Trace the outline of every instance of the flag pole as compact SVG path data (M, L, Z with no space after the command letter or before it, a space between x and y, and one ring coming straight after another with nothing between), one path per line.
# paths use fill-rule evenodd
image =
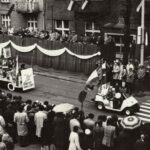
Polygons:
M19 64L18 59L18 55L17 53L16 60L16 77L18 75L19 69Z

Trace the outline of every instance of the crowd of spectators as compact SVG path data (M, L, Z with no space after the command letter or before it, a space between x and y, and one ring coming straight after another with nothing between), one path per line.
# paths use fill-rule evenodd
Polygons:
M130 95L134 93L137 94L141 94L145 91L143 90L150 90L150 59L147 59L142 66L137 59L133 60L134 59L129 59L128 63L125 65L123 64L121 60L117 59L113 61L115 62L108 64L106 60L101 59L97 64L97 69L99 76L100 80L100 84L109 83L110 83L112 87L114 87L115 90L118 94L118 92L122 93L123 92ZM94 87L91 85L89 85L91 89Z
M21 147L24 147L32 143L40 143L43 150L47 148L51 149L66 150L101 150L99 149L106 150L149 150L149 132L144 130L143 125L139 128L132 130L126 130L121 126L120 121L116 115L110 116L100 115L96 118L94 114L90 113L86 116L84 112L80 110L76 107L72 112L66 114L62 113L56 113L52 110L55 105L52 105L47 101L42 102L38 101L27 100L23 100L21 96L14 96L10 93L6 93L1 90L0 93L0 150L14 150L14 143L18 142Z
M55 29L50 31L42 30L41 32L37 27L36 29L30 28L26 27L28 28L21 27L18 29L17 30L15 26L11 26L7 28L3 25L0 31L1 34L8 34L10 36L30 37L41 39L46 39L50 41L55 41L66 42L77 43L90 44L94 44L99 45L103 42L102 37L99 33L96 34L92 33L88 35L87 34L83 35L84 34L78 35L77 35L75 31L70 31L62 33L63 32Z

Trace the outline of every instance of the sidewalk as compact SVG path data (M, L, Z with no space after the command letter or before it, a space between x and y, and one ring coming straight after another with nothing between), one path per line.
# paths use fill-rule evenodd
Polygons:
M55 70L51 68L44 68L37 66L33 66L34 73L36 74L45 76L57 79L65 80L68 81L75 82L83 84L85 83L88 77L81 73L70 72L62 70Z
M15 150L41 150L41 149L40 145L36 144L34 144L24 147L20 147L17 143L15 146Z

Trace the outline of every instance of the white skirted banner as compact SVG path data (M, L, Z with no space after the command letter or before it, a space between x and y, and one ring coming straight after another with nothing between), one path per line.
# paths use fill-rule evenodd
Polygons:
M94 53L96 54L88 55L79 55L72 52L67 48L65 47L61 49L55 50L48 50L43 48L37 44L36 43L30 46L26 46L24 47L17 45L11 41L7 41L9 42L1 43L0 44L0 56L2 52L2 49L6 47L10 44L11 44L11 46L15 49L20 52L27 53L25 52L30 52L36 48L41 52L46 55L49 56L54 57L59 56L65 53L66 52L71 55L76 57L80 59L90 59L96 56L100 56L101 54L100 52Z
M16 49L17 51L22 52L30 52L36 48L36 44L35 44L31 46L24 46L26 47L19 46L12 42L11 43L12 47Z
M56 56L60 56L61 55L66 51L65 48L64 48L57 50L47 50L37 45L37 47L40 51L46 55L50 56L54 56L52 57Z

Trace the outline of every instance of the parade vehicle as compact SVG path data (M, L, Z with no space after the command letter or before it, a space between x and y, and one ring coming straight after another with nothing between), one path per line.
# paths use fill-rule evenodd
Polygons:
M106 91L102 93L100 92L98 92L93 100L94 101L96 106L98 110L108 110L122 113L126 115L130 115L135 113L135 112L139 111L139 107L140 108L137 100L132 96L126 97L124 94L120 93L116 93L114 97L110 99L107 95L108 93L108 89L110 88L104 90Z
M35 88L34 77L33 73L33 69L31 68L25 68L25 64L22 64L19 69L18 56L15 57L15 58L11 56L11 52L10 48L2 48L0 54L0 82L5 84L6 82L8 90L13 91L16 89L22 89L24 91Z

